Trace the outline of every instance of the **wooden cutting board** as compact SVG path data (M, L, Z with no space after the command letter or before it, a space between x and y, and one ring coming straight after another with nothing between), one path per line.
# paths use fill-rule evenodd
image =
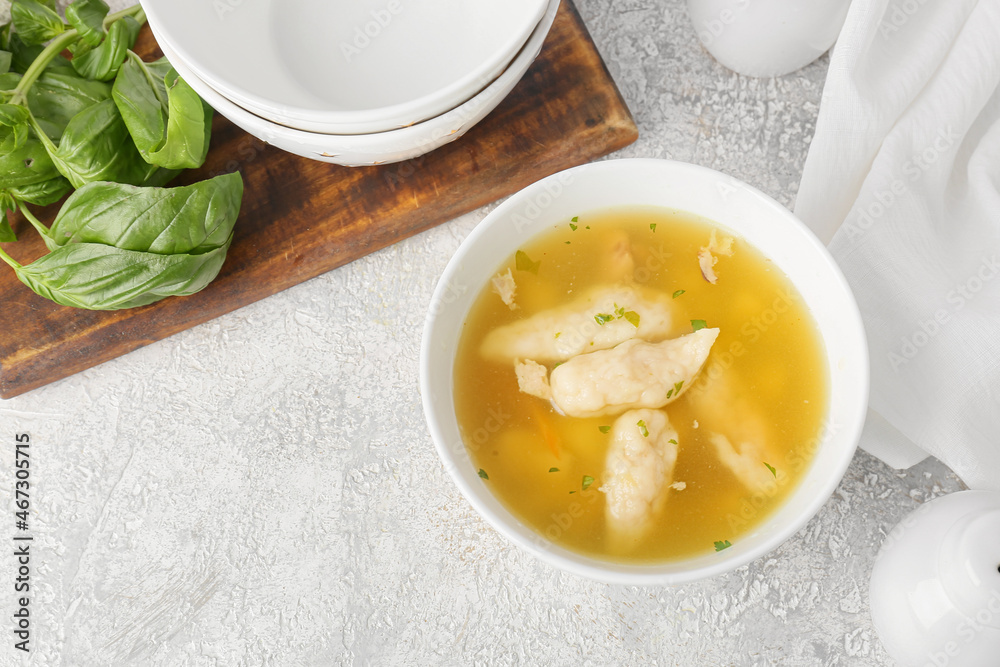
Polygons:
M55 305L29 291L4 264L0 268L0 397L8 398L58 380L278 292L510 194L550 174L594 159L633 143L638 129L571 0L564 0L539 57L507 99L464 137L423 157L397 164L351 169L304 159L267 146L217 115L211 150L203 168L180 176L176 184L186 184L215 174L240 170L245 182L245 195L229 256L217 279L203 291L189 297L171 298L142 308L110 312L85 311ZM24 264L45 253L44 244L23 219L12 221L20 242L4 245L4 250ZM135 49L147 60L161 55L146 28ZM55 215L56 206L39 216L48 223Z

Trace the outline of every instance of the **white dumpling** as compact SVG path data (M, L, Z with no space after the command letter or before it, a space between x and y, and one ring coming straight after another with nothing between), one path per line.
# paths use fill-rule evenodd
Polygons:
M541 362L561 362L583 353L610 348L632 338L658 340L669 334L671 322L671 301L665 294L626 285L595 288L568 304L536 313L532 316L495 329L486 336L481 347L481 355L490 360L512 362L517 359L532 359ZM638 314L638 327L626 317L615 317L616 310ZM613 317L601 325L596 318L604 315Z
M715 448L718 458L734 475L745 488L757 493L766 493L769 489L774 488L776 480L775 475L766 465L767 456L762 443L749 441L741 442L735 447L725 435L718 433L712 433L709 438Z
M550 381L553 402L564 414L574 417L590 417L619 413L632 408L661 408L686 391L704 364L719 333L717 328L706 328L676 339L653 343L635 339L624 342L614 348L575 357L555 368L551 374Z
M776 448L777 439L773 427L765 417L766 413L746 391L740 389L730 376L724 375L720 377L710 378L697 386L688 399L693 408L701 415L711 443L720 462L730 471L743 487L755 493L773 493L778 479L783 479L782 458ZM775 467L774 473L768 466Z
M618 548L632 546L644 536L662 509L671 485L678 449L678 434L671 425L665 412L658 410L640 409L626 412L615 421L607 454L603 485L599 489L606 494L606 519L609 536Z

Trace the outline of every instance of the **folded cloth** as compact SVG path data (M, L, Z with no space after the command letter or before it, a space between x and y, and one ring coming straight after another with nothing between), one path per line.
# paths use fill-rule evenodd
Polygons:
M814 136L806 162L795 211L828 245L854 290L866 325L872 361L870 417L861 446L896 467L908 467L930 453L949 465L972 488L1000 490L1000 0L854 0L832 57Z

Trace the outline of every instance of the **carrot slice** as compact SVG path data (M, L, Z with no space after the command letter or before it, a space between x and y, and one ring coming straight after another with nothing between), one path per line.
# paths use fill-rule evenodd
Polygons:
M551 452L556 458L560 458L560 453L559 438L554 429L548 421L542 409L538 403L533 401L532 404L534 415L539 425L543 438Z

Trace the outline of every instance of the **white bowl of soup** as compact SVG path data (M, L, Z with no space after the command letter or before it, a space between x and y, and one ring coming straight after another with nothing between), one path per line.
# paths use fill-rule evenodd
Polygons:
M546 178L510 197L480 223L451 259L435 291L425 327L421 353L421 394L430 432L447 470L474 508L510 541L563 570L606 582L630 584L676 584L724 573L770 552L803 527L833 493L853 457L866 414L869 375L866 341L860 314L845 279L824 246L784 207L744 182L706 168L666 160L632 159L587 164Z

